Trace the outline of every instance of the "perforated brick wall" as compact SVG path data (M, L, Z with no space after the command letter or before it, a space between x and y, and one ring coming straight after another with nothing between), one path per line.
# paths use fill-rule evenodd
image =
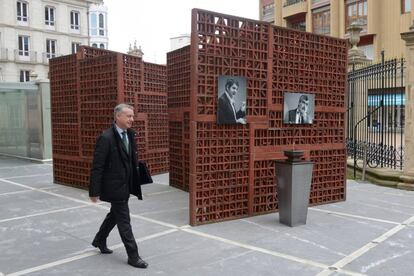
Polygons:
M319 204L345 200L345 153L344 132L345 96L347 57L347 41L274 26L268 23L195 9L192 15L192 42L190 46L168 53L167 57L170 148L170 185L190 191L190 224L195 225L273 212L277 210L277 199L274 160L284 159L283 150L296 149L305 151L305 158L315 162L309 204ZM216 125L218 75L244 76L247 80L247 125ZM286 91L315 94L315 117L312 125L289 125L283 123L283 96Z
M138 132L137 141L139 150L138 155L139 159L146 161L152 174L167 172L169 167L168 146L168 119L166 85L166 66L144 62L138 57L96 48L82 46L77 54L50 59L51 98L52 106L52 133L54 172L55 181L64 184L81 187L88 187L90 170L96 139L99 134L110 126L113 121L113 109L115 105L122 102L134 106L135 115L133 128Z

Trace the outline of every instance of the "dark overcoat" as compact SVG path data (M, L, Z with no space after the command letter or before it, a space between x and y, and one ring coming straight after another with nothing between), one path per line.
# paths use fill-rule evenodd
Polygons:
M137 196L142 201L142 195L141 188L139 184L139 174L137 168L137 146L135 140L136 132L129 128L127 132L129 143L129 155L127 151L114 124L112 127L104 131L98 138L96 144L90 178L89 197L95 197L99 196L101 201L113 202L127 200L130 194Z

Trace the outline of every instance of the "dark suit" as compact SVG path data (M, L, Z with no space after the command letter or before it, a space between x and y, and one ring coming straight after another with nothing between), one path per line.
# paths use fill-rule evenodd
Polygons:
M305 124L312 123L310 119L308 118L300 117L299 115L298 119L300 120L296 121L297 107L296 109L290 110L288 112L288 123L290 123L295 124L293 123L301 124Z
M117 225L120 235L128 254L129 258L138 258L138 249L131 229L128 203L129 195L132 194L142 201L142 194L140 185L138 185L137 156L136 157L137 147L135 141L136 133L132 130L128 128L127 132L129 143L129 155L114 124L112 127L104 131L98 138L96 144L91 172L89 192L89 197L100 197L100 200L110 202L111 208L94 239L106 243L106 239L115 225Z
M226 94L226 92L224 92L219 98L218 104L217 121L218 124L236 124L237 122L236 120L240 118L244 118L246 114L247 113L240 110L235 113L237 114L234 113L232 105L229 99Z

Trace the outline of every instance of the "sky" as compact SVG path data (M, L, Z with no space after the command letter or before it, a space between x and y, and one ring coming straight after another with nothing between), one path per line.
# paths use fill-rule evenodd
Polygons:
M178 36L182 34L190 34L191 30L191 8L198 8L243 17L254 19L258 19L259 15L259 0L104 0L104 4L108 7L108 25L109 47L110 50L121 52L128 52L129 44L133 44L136 39L137 46L141 46L144 56L144 61L161 64L166 64L166 53L170 51L170 38Z

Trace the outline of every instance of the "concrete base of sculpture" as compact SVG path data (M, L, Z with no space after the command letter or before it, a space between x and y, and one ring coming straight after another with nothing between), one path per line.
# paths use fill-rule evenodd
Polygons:
M299 158L303 155L303 151L285 151L285 155L289 158L286 160L276 162L277 191L278 193L279 219L280 223L293 227L294 226L306 224L312 175L313 167L313 162L304 161Z

